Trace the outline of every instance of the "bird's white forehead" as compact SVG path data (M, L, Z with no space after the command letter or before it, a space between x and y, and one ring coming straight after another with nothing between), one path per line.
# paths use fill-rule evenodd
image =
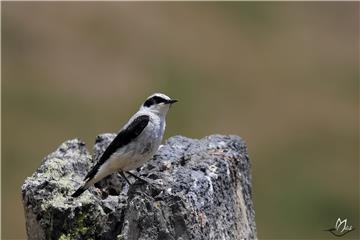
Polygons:
M168 100L172 99L168 96L162 93L155 93L153 94L146 99L148 99L153 98L151 97L157 96L167 100Z

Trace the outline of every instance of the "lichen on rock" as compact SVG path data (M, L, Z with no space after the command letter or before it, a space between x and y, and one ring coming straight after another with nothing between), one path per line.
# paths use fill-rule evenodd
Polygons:
M97 137L91 157L83 142L77 139L66 141L55 151L47 156L33 175L26 179L22 187L22 194L28 239L141 239L145 240L166 239L256 239L255 215L251 195L251 186L250 163L245 143L239 136L212 135L199 140L176 136L167 140L157 153L154 158L134 173L147 180L147 183L130 178L133 184L129 186L116 172L100 182L77 198L72 198L71 194L81 183L84 177L114 137L114 134L102 134Z

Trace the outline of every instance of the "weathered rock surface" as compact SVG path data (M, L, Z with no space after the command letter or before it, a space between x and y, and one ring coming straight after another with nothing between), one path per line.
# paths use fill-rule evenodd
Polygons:
M26 219L28 239L103 239L146 240L227 239L256 239L255 214L251 197L251 185L250 164L245 143L240 137L232 136L213 135L199 140L191 139L179 136L172 137L159 150L156 156L139 170L133 172L148 181L148 183L128 177L134 183L130 186L117 174L113 174L85 192L80 197L75 199L70 196L80 184L87 172L94 163L83 142L77 139L66 141L54 152L47 156L33 175L26 179L22 187L22 196ZM111 134L104 134L97 137L93 157L97 159L115 135Z

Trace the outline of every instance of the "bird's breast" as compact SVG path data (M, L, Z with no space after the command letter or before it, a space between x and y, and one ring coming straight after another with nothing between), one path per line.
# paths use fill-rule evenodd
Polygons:
M128 144L124 150L124 156L127 160L127 166L123 167L124 170L130 170L139 167L152 158L157 151L161 143L163 137L164 131L164 125L159 122L155 122L151 121L148 125L138 137L132 143Z

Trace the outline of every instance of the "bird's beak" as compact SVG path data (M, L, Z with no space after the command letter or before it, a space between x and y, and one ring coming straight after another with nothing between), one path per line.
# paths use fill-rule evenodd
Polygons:
M178 102L178 100L177 100L171 99L173 100L169 100L168 99L167 104L172 104Z

